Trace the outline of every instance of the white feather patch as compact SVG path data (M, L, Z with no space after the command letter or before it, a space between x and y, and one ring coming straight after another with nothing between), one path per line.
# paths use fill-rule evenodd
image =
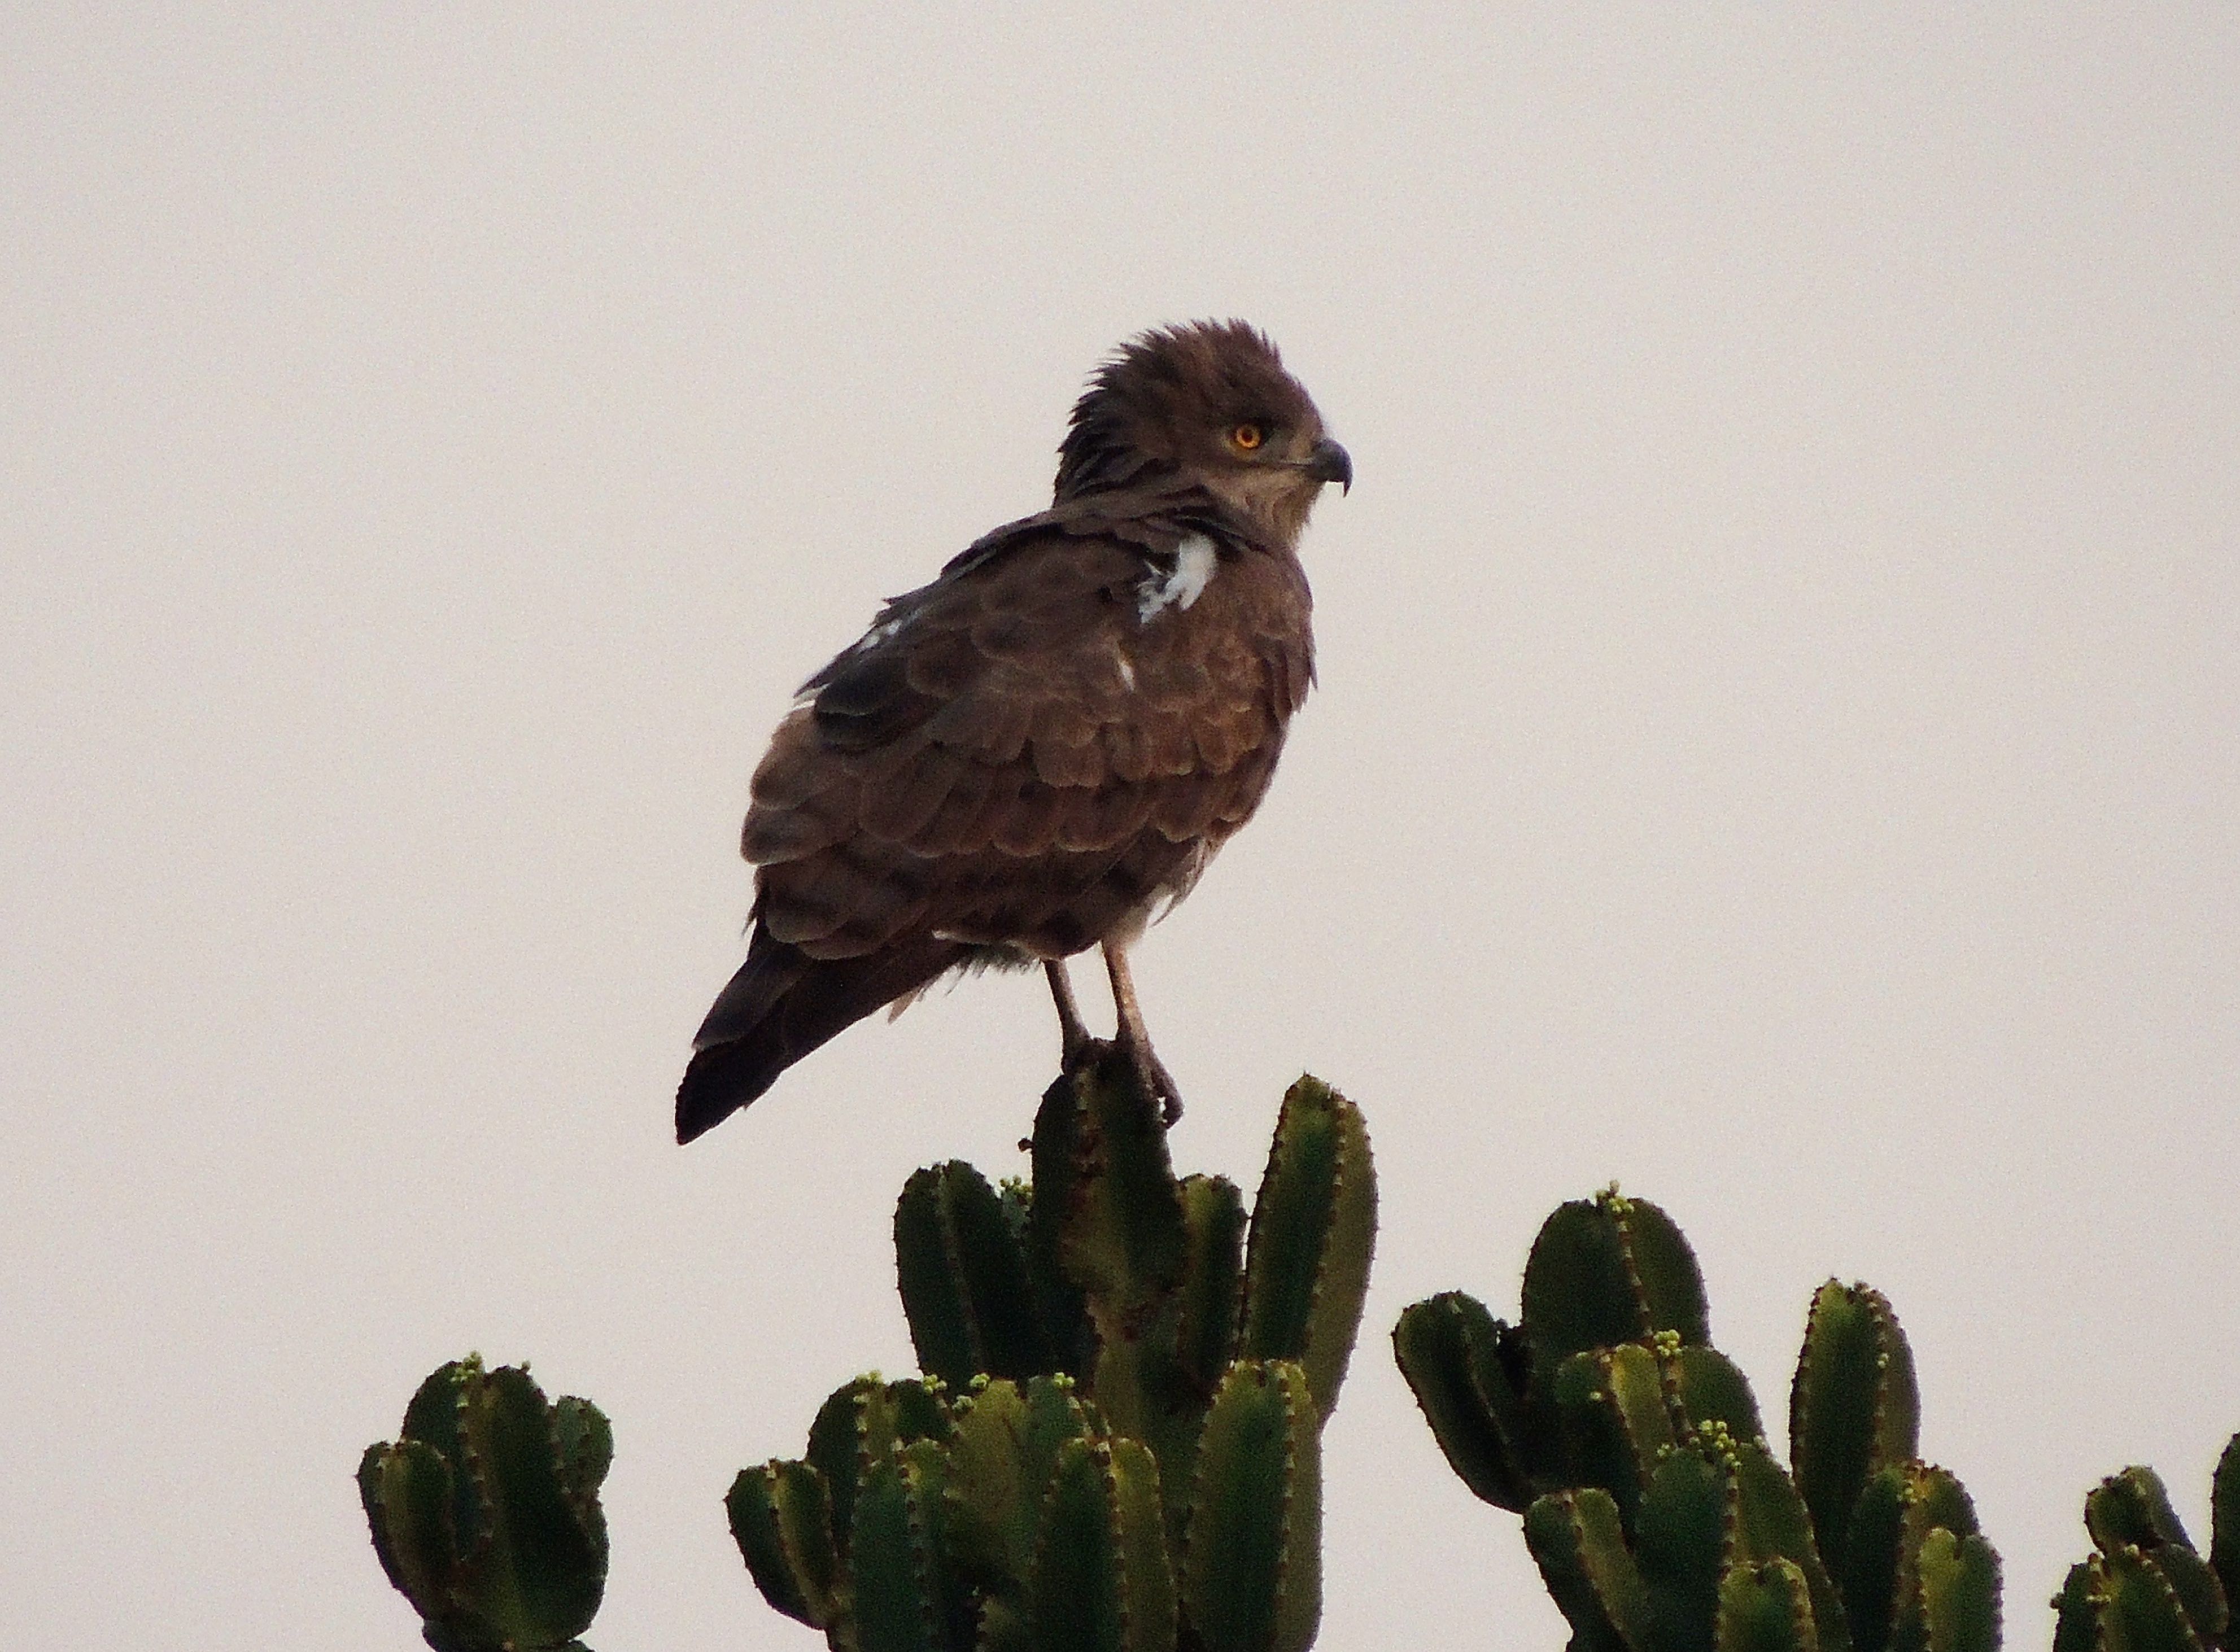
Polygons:
M847 651L850 653L858 653L867 651L890 639L902 629L905 622L902 616L872 625Z
M1205 536L1194 534L1184 538L1177 547L1174 570L1163 578L1146 580L1139 589L1138 622L1146 623L1170 605L1187 610L1204 590L1218 565L1214 543Z

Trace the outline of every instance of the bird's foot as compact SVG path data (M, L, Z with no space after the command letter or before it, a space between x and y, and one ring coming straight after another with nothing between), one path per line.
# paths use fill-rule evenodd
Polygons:
M1145 1041L1124 1038L1120 1041L1130 1058L1145 1096L1158 1102L1162 1126L1170 1129L1181 1118L1183 1109L1177 1083Z

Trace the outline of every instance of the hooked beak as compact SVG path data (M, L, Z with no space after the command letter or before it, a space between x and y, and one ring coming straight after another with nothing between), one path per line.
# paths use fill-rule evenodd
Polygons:
M1350 459L1345 449L1332 439L1323 438L1317 442L1304 466L1307 474L1322 483L1336 482L1340 484L1343 491L1349 493L1353 475Z

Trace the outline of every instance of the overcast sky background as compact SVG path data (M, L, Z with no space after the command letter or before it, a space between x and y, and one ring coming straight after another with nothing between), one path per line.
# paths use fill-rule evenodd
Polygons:
M737 1467L799 1449L818 1400L854 1372L913 1365L891 1280L891 1202L910 1169L955 1156L1008 1174L1057 1044L1039 981L983 980L846 1036L689 1152L670 1142L670 1098L691 1032L738 957L750 883L733 849L749 771L796 683L983 530L1042 505L1065 410L1104 351L1155 322L1237 314L1270 330L1357 464L1309 534L1323 669L1263 815L1137 956L1148 1016L1190 1102L1177 1161L1256 1182L1281 1090L1307 1068L1362 1102L1377 1146L1384 1217L1362 1349L1326 1441L1326 1647L1561 1645L1517 1528L1450 1477L1388 1356L1402 1305L1459 1286L1511 1316L1524 1250L1548 1209L1616 1178L1683 1222L1709 1276L1716 1338L1752 1376L1777 1441L1809 1296L1830 1274L1882 1287L1911 1333L1924 1393L1923 1452L1962 1475L2005 1561L2010 1645L2040 1646L2089 1485L2129 1462L2157 1464L2205 1543L2208 1473L2240 1409L2240 7L1111 10L682 7L33 7L0 10L1 1059L10 1138L0 1216L0 1398L12 1433L0 1503L0 1641L14 1646L411 1648L417 1623L374 1562L350 1475L430 1368L475 1348L610 1412L614 1567L597 1648L815 1647L752 1590L718 1503Z

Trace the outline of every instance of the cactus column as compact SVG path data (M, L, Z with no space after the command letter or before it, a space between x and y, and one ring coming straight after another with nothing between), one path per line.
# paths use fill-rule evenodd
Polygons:
M1250 1217L1236 1187L1221 1177L1175 1178L1157 1110L1127 1060L1106 1050L1050 1087L1033 1131L1033 1182L993 1188L971 1166L954 1162L911 1177L896 1213L898 1280L925 1378L886 1384L866 1377L835 1393L811 1430L808 1455L742 1471L727 1500L734 1535L769 1603L860 1652L906 1648L1004 1652L1096 1645L1125 1652L1304 1652L1319 1622L1319 1431L1336 1404L1364 1298L1375 1224L1374 1169L1358 1109L1317 1081L1303 1078L1287 1094Z

